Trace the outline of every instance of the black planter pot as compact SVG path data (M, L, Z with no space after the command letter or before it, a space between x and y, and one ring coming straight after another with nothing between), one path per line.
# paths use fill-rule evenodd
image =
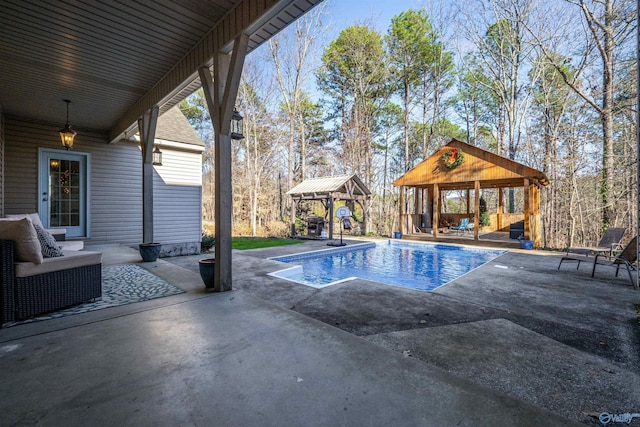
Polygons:
M205 258L199 260L199 271L202 279L207 289L214 289L215 262L215 258Z
M143 243L139 245L139 251L142 258L144 262L155 262L159 255L162 247L161 243Z

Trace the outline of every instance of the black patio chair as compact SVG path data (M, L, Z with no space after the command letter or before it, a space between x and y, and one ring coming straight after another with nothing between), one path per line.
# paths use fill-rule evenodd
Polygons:
M578 262L577 269L579 268L581 262L586 261L592 262L594 260L588 256L593 253L600 253L604 254L608 252L609 257L613 255L613 251L620 249L620 243L625 233L625 228L610 228L606 230L597 246L593 247L571 247L567 249L566 255L561 258L558 268L559 269L564 261Z
M616 277L618 277L619 270L621 266L625 267L628 273L631 284L638 289L638 283L634 282L632 271L637 271L637 235L629 243L618 256L611 255L607 255L603 253L595 255L592 272L592 277L595 277L596 265L603 265L617 268L616 269Z

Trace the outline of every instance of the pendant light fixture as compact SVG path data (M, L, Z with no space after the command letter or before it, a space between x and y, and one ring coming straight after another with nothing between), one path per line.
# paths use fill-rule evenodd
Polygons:
M62 100L67 104L66 109L67 116L66 117L66 123L64 127L59 132L62 144L67 150L71 149L73 145L75 136L76 136L77 132L72 129L69 124L69 108L70 100Z

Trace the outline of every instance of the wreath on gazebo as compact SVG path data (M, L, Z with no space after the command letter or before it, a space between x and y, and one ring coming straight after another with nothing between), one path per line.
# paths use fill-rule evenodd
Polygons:
M454 169L459 166L464 162L464 155L462 151L455 148L451 148L441 156L445 166L450 169Z

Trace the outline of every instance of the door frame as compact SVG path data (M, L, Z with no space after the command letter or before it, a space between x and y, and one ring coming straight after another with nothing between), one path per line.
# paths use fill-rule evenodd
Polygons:
M81 226L81 231L79 235L67 232L67 237L74 238L90 238L90 195L91 157L90 153L46 148L38 148L38 188L37 199L38 213L45 228L69 228L64 226L56 227L51 227L49 222L50 218L48 210L49 206L48 201L44 201L42 196L45 191L49 197L49 166L48 157L53 156L62 159L80 160L81 170L80 177L81 187L84 191L81 194L81 209L81 218L84 217L84 231Z

